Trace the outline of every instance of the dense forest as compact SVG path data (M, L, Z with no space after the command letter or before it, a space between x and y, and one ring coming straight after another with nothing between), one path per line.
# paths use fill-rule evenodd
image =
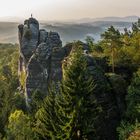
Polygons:
M105 32L101 34L101 40L96 43L92 37L88 36L85 40L89 48L89 54L100 66L100 68L96 67L96 75L102 82L97 81L95 76L92 78L88 68L87 70L88 64L89 63L84 54L79 41L75 41L66 45L72 44L73 50L68 57L66 63L63 62L63 78L60 84L59 90L52 82L52 84L49 89L49 94L41 93L38 90L32 93L31 101L27 107L24 94L20 92L19 86L18 67L19 49L17 44L0 44L0 139L5 140L110 140L113 138L117 140L140 140L140 20L137 22L132 24L132 29L131 31L125 28L123 33L120 32L112 26L108 28ZM111 124L108 124L109 112L114 112L110 110L119 110L117 115L113 115L117 118L117 123L113 124L114 118ZM107 129L109 125L115 129L115 133L111 130L105 130L110 132L110 139L109 136L104 136L103 132L105 127ZM105 104L107 99L99 100L97 98L108 97L107 93L114 98L110 104ZM115 109L116 105L118 109ZM111 108L108 110L105 108Z

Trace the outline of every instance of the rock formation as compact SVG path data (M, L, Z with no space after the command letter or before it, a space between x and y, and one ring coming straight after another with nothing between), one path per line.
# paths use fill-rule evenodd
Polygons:
M27 20L25 20L24 24L18 26L19 32L20 53L19 64L19 76L21 88L25 95L30 98L32 93L36 90L39 90L46 93L50 84L54 81L57 85L61 81L62 77L62 62L64 58L68 56L72 49L73 44L66 45L65 47L62 47L62 42L61 42L59 34L55 32L48 32L43 29L39 29L39 24L37 20L32 17ZM123 108L121 106L117 107L117 101L112 93L111 86L108 79L106 78L105 74L94 58L87 54L86 55L86 50L88 50L88 46L81 42L79 42L83 49L86 57L88 61L88 68L93 78L97 85L96 84L95 94L98 102L101 106L103 110L103 113L99 119L99 122L96 123L101 127L99 131L99 135L104 139L108 140L109 139L115 139L116 127L119 121L119 108Z
M24 24L18 26L19 32L20 53L19 66L19 72L20 82L22 90L26 93L26 95L30 96L31 92L35 91L37 89L43 92L47 90L48 85L51 80L52 77L55 81L56 82L60 80L62 76L61 67L61 61L64 57L63 49L61 48L62 44L59 34L55 32L48 32L43 29L39 29L39 24L37 20L33 18L29 18L28 20L25 20ZM56 50L58 52L62 52L56 54ZM51 78L50 78L50 74L51 74Z
M61 81L62 77L62 62L64 58L68 56L72 48L72 44L64 47L62 47L62 42L61 42L59 34L55 32L47 32L47 31L43 29L39 29L39 24L37 20L31 17L23 22L25 23L18 26L19 32L20 53L19 64L19 73L20 85L21 89L25 94L26 96L30 97L32 92L36 90L38 90L42 92L46 92L49 86L49 84L53 82L57 84ZM85 50L86 48L87 50L87 45L83 43L82 44Z

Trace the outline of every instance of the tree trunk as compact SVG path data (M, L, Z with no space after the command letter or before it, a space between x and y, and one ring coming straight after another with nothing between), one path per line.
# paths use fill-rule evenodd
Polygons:
M112 47L112 72L114 73L115 72L114 67L115 67L114 60L114 47Z

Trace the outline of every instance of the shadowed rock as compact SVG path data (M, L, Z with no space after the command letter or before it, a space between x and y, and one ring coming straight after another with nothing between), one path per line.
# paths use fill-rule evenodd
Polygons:
M61 61L60 61L58 66L57 62L58 63L57 59L60 60L58 55L56 59L53 63L55 66L54 68L52 64L53 49L56 48L61 51L62 42L61 42L59 34L55 32L47 32L47 31L43 29L39 29L39 24L37 20L33 18L29 18L28 20L25 20L23 26L22 24L18 26L19 32L20 53L19 64L19 76L21 80L25 82L25 84L21 84L21 89L23 90L27 97L29 97L33 91L38 90L45 92L47 89L49 83L47 82L51 81L51 75L55 75L53 78L56 82L62 78L61 70ZM59 74L54 74L57 73L59 68ZM61 59L65 58L61 55ZM60 54L59 52L58 50L58 54ZM53 70L53 74L51 74L52 72ZM59 76L59 78L56 77Z
M41 91L43 93L47 93L50 84L53 82L57 84L62 80L62 63L67 63L67 57L74 49L74 43L69 44L64 47L61 47L62 45L59 34L55 32L48 32L43 29L39 29L39 24L37 20L33 18L29 18L28 20L25 20L24 24L18 26L19 32L20 53L19 62L19 77L20 81L21 89L27 97L26 99L29 99L34 91L37 90ZM82 42L78 42L80 46L82 46L86 58L88 63L87 67L96 84L96 86L93 93L96 97L98 103L102 108L102 112L98 120L95 125L100 128L97 132L101 139L110 140L110 139L115 140L116 138L116 128L118 124L119 120L119 112L118 107L123 108L117 104L116 98L111 89L109 81L106 77L104 72L98 64L96 60L88 54L88 46ZM122 102L118 97L119 105L121 101ZM120 93L115 92L119 95Z

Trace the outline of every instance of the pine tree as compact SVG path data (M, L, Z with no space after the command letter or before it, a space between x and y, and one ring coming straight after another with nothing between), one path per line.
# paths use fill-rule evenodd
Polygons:
M126 116L128 117L130 121L134 121L136 120L140 121L140 70L136 73L135 73L131 83L129 87L128 88L128 95L126 97L127 108L126 112Z
M62 101L58 103L60 114L62 114L64 125L62 123L62 130L64 130L64 133L67 139L82 139L90 137L90 133L94 133L94 121L97 111L96 101L93 94L94 86L93 79L89 76L87 66L87 62L86 57L82 54L82 50L78 48L80 46L75 46L77 47L71 55L67 61L67 63L63 65L64 70L64 79L63 81L61 95L62 93Z
M114 74L115 69L114 71L115 63L114 61L115 57L116 48L122 44L121 40L121 36L119 30L117 30L112 26L110 27L109 27L107 31L104 32L101 36L105 41L108 46L110 47L111 51L111 57L112 61L111 59L112 67L112 71Z
M40 135L38 136L42 139L45 139L56 140L55 136L57 132L55 131L57 131L55 127L53 126L56 125L58 121L56 115L55 107L56 107L55 105L56 91L54 87L50 90L49 91L49 95L44 99L42 108L39 109L35 116L36 120L36 124L35 131Z
M132 24L132 29L133 33L136 33L140 31L140 19L138 19L138 21Z
M76 47L76 48L67 60L67 61L64 62L63 67L63 75L64 79L63 79L61 88L60 92L61 93L56 95L54 99L51 94L50 96L46 98L46 102L43 107L41 111L40 109L40 114L37 118L42 126L40 124L40 130L45 140L45 137L51 139L68 140L89 139L94 139L96 134L95 128L94 124L98 116L99 111L100 109L97 105L94 94L93 93L95 85L92 79L88 73L86 58L83 53L81 49L78 48L80 47Z
M30 117L25 114L24 114L22 110L15 110L15 112L10 114L9 119L9 121L7 129L7 134L6 139L9 140L38 140L38 138L36 136L32 127Z

